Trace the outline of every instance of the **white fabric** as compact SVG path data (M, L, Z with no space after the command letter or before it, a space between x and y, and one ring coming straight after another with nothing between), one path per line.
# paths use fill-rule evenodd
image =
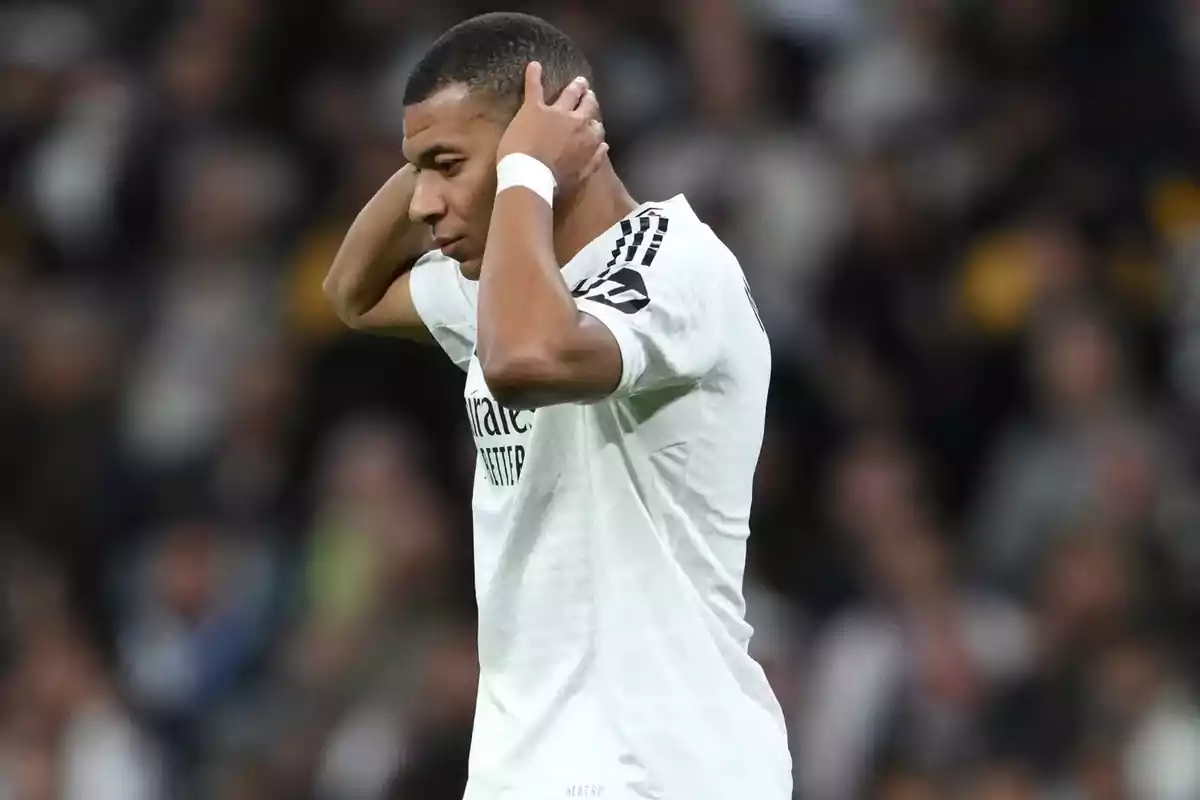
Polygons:
M464 401L480 455L474 487L475 561L481 673L466 800L536 800L601 796L608 800L790 800L792 781L783 715L760 666L746 653L752 629L744 622L743 575L752 479L761 444L770 364L770 350L736 260L679 196L666 203L644 205L585 248L562 272L582 308L610 328L621 349L624 370L617 393L603 401L517 411L497 404L485 385L477 359L469 358ZM413 285L415 306L453 360L460 363L466 331L473 332L478 284L464 283L453 261L427 262Z
M497 195L509 188L518 187L528 188L537 194L548 204L553 206L554 192L557 185L553 172L547 165L533 157L523 153L512 153L501 159L497 166Z
M1124 758L1126 773L1133 788L1133 796L1150 800L1183 800L1200 797L1200 712L1190 697L1176 687L1167 687L1136 727Z
M61 752L62 784L60 797L64 800L149 800L165 796L161 767L156 755L129 720L119 710L103 705L96 705L84 709L73 718L66 731Z
M473 356L476 331L475 303L478 285L463 276L457 263L433 251L418 261L410 273L410 290L415 308L433 337L456 365L466 372Z

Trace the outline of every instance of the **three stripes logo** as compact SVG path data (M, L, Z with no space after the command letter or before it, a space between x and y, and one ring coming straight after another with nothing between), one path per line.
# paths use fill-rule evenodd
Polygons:
M650 300L644 279L637 267L651 267L656 257L669 226L669 220L654 208L642 212L635 217L621 221L621 235L617 240L605 269L594 278L581 280L572 291L572 295L610 306L627 314L635 313L649 304Z

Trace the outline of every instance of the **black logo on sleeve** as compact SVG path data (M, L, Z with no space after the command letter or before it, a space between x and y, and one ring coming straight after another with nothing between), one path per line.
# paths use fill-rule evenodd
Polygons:
M594 278L581 281L572 292L573 296L580 297L609 306L627 314L633 314L648 305L650 301L644 278L635 268L627 266L607 268Z
M580 281L572 290L572 295L609 306L627 314L634 314L649 304L650 298L644 278L639 269L653 265L669 226L669 220L651 207L632 219L621 220L621 235L616 241L606 268L598 276Z

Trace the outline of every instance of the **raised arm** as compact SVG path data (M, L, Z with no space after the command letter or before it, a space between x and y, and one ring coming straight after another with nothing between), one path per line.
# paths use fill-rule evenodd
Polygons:
M697 219L691 230L667 239L670 218L648 208L635 219L621 219L621 236L605 270L569 289L554 251L552 206L555 188L579 186L607 158L601 127L590 124L598 105L582 80L569 85L552 105L546 105L540 87L540 69L535 62L527 70L524 102L498 146L498 186L479 283L476 351L487 387L500 402L512 408L530 408L693 385L709 372L719 356L725 294L732 288L735 298L743 287L735 259ZM686 223L691 210L681 207L674 229Z
M509 407L526 408L600 398L616 390L621 374L621 354L616 341L606 327L579 310L563 278L553 244L553 212L550 204L527 186L518 184L509 189L501 188L494 205L480 279L477 352L486 383L495 397ZM582 78L570 83L551 106L544 102L540 63L527 66L524 103L501 140L497 155L501 166L509 154L532 158L544 170L554 172L551 182L564 189L564 181L577 185L596 170L607 152L602 127L595 124L598 110L595 97Z
M414 305L410 287L410 270L419 258L433 247L428 227L410 221L409 212L416 181L416 171L408 164L390 178L361 211L348 231L323 284L323 288L335 312L349 327L363 332L414 339L430 339L429 334Z

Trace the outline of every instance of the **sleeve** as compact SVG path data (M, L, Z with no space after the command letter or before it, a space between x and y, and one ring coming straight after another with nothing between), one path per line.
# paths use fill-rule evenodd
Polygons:
M431 252L418 261L411 271L410 288L413 304L422 321L436 341L456 365L466 371L475 350L477 286L462 276L458 263L436 252Z
M659 253L647 250L615 248L614 252L627 257L618 258L595 277L579 282L572 291L579 309L599 320L610 330L621 350L622 374L615 395L624 396L694 383L707 374L717 360L720 344L719 289L708 279L705 260L690 248L667 242Z

